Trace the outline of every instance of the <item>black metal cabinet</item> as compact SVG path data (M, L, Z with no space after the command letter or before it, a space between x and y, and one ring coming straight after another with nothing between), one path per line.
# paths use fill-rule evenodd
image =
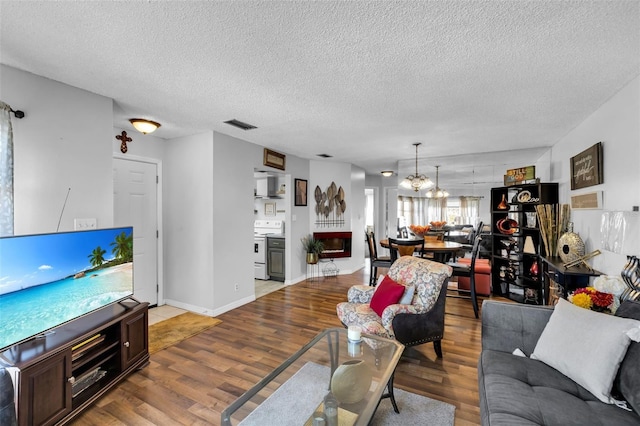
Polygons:
M545 304L548 285L545 281L541 256L545 254L536 213L536 206L542 204L558 204L558 183L536 183L534 184L524 184L495 188L491 189L491 219L492 261L492 288L494 294L503 296L522 303Z
M572 292L579 288L589 286L590 277L596 277L604 274L597 270L588 268L582 265L573 266L569 268L565 267L563 261L558 257L554 257L542 256L543 268L543 272L548 286L553 287L557 296L565 298Z
M272 280L285 282L285 241L284 237L267 237L267 264L268 274Z

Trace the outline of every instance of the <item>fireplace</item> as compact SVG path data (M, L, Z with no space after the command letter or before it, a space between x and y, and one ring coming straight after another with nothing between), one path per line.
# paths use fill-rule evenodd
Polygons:
M324 245L324 250L320 255L321 258L340 258L351 257L352 236L352 232L315 232L312 238L322 241Z

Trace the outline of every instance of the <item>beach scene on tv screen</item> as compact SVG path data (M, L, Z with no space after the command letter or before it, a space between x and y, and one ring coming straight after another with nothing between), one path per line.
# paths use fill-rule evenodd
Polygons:
M0 238L0 332L0 348L14 344L65 322L124 298L133 294L133 233L131 227L75 232Z

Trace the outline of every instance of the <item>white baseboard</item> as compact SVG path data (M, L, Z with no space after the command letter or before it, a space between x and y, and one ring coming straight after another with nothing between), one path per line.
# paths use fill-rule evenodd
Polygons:
M164 302L169 305L173 306L193 312L208 316L214 317L253 301L255 300L255 295L251 295L242 299L240 299L222 307L213 310L206 308L181 302L170 299L165 299Z

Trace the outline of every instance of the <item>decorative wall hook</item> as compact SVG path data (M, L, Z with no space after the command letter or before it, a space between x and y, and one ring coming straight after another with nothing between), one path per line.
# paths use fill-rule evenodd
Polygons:
M128 150L127 146L127 142L132 142L132 138L128 137L126 131L121 131L123 132L115 137L116 139L121 141L121 145L120 149L122 153L126 153Z

